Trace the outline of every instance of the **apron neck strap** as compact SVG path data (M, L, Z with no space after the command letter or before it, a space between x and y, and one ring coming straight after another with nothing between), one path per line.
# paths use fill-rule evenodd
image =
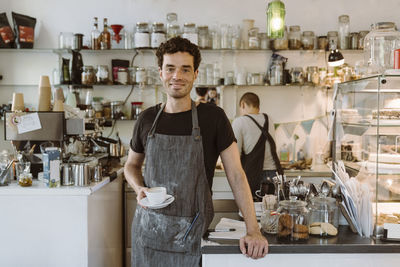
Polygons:
M193 127L192 132L192 136L193 136L195 140L200 140L200 130L198 121L197 108L195 102L191 100L191 105L192 123ZM160 108L153 123L148 135L149 137L153 137L157 124L158 120L162 113L166 105L166 103L163 103Z

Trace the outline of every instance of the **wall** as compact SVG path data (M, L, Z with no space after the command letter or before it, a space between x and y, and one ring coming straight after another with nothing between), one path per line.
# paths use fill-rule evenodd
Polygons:
M111 24L124 24L129 31L137 21L165 21L166 13L177 12L179 24L190 21L211 26L216 23L240 24L243 18L255 18L255 26L260 27L260 31L265 31L265 12L267 1L251 0L244 2L240 0L199 1L177 0L126 0L100 1L88 0L84 1L72 0L68 1L52 0L22 0L16 1L2 0L1 12L5 10L11 23L11 11L29 15L38 18L35 36L35 48L55 48L58 44L58 34L63 31L80 32L88 36L91 29L93 16L97 16L101 19L106 16ZM360 0L354 1L338 0L334 1L318 0L285 0L287 25L299 24L302 30L312 30L318 35L322 35L331 30L337 30L337 17L342 14L350 14L351 31L368 30L371 23L381 21L393 21L399 25L398 11L400 7L400 2L395 0ZM49 52L9 53L0 52L0 74L5 75L1 84L10 86L0 86L0 103L5 103L11 100L13 91L23 92L28 105L33 106L37 105L37 84L40 75L52 75L53 70L58 66L58 56ZM305 90L282 88L278 90L266 88L262 93L262 111L269 113L274 122L286 122L304 120L323 113L330 108L325 101L325 94L315 91L308 100L299 104L297 109L292 107L298 104ZM238 54L208 52L203 55L204 63L218 63L223 73L243 65L247 71L264 71L271 52L259 53L249 52ZM283 54L289 58L288 67L314 65L325 66L325 55L314 51L300 52L284 51ZM124 99L130 88L115 89L104 88L95 90L95 95L106 96L111 100ZM234 119L236 112L237 90L226 90L225 97L234 101L225 100L223 104L230 118ZM129 143L133 122L118 122L117 128L120 132L124 143ZM102 54L101 58L96 58L91 55L83 56L92 65L116 56L108 54ZM361 53L345 55L346 61L351 64L360 59ZM148 55L137 59L145 65L154 65L154 58ZM274 105L268 105L272 103L293 103L278 112ZM130 59L132 55L122 53L118 58ZM1 140L0 147L9 147L8 143ZM310 112L303 111L311 108ZM304 110L296 113L295 110ZM278 141L279 144L286 141ZM0 130L3 134L2 125Z

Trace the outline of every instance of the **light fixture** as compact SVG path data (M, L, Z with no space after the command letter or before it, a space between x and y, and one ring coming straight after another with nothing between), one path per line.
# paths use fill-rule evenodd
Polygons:
M333 42L330 46L331 49L328 58L328 65L332 67L336 67L344 64L344 58L342 54L336 47L336 44L335 46Z
M285 7L284 3L279 0L275 0L273 1L268 3L267 12L267 34L269 38L283 38L284 36L285 22Z

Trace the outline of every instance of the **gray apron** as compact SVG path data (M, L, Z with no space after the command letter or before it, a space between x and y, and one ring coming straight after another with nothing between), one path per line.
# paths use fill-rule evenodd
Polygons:
M145 153L146 161L145 165L144 182L147 187L163 186L167 188L167 193L175 196L175 201L165 208L154 210L137 206L135 215L132 225L132 267L181 266L199 266L201 257L201 239L210 224L214 214L211 195L205 171L202 140L198 123L197 109L195 104L192 100L192 121L193 127L191 136L178 136L158 134L155 133L157 122L166 104L161 107L148 134Z

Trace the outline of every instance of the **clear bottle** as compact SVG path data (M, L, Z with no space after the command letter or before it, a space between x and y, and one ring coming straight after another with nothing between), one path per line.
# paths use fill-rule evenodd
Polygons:
M98 29L98 18L96 17L94 17L93 31L92 29L91 34L91 49L95 50L99 50L100 48L100 42L101 42L99 38L100 36L100 31Z
M208 26L198 26L198 39L199 47L205 49L206 49L210 48L209 35Z
M177 22L177 14L175 13L168 13L167 16L167 39L169 39L175 37L180 36L180 28Z
M108 29L107 20L107 18L104 18L103 23L103 30L101 34L101 41L100 48L103 50L107 49L111 49L111 35Z
M308 240L309 236L309 211L307 207L307 202L303 201L296 200L296 197L290 197L290 200L284 200L279 202L279 206L278 210L279 215L278 230L278 239L286 241L302 242Z
M151 41L151 46L152 48L156 48L160 46L160 44L166 40L166 33L164 29L164 24L159 22L154 22L152 26Z
M108 66L106 65L97 65L96 70L97 68L96 75L96 83L99 84L108 84L109 82L109 73Z
M288 35L287 31L287 27L285 25L284 33L282 38L276 39L273 42L275 51L276 50L287 50L289 48Z
M338 32L336 31L330 31L327 33L328 43L328 48L329 50L333 50L337 48L338 48Z
M182 37L187 39L194 44L198 45L198 34L196 28L196 24L194 23L185 23L184 26Z
M147 22L137 22L136 27L136 31L134 37L134 41L136 49L137 48L146 48L150 47L150 36L148 24Z
M349 45L350 27L350 19L348 15L343 15L339 16L339 31L338 38L338 49L349 49Z
M87 65L82 67L82 72L81 76L82 84L85 85L91 85L95 84L96 80L96 77L93 66Z
M254 27L250 29L249 28L248 35L249 45L249 49L259 49L260 47L260 41L258 37L259 29L258 27Z
M260 33L259 32L258 37L260 41L260 49L262 49L266 50L270 49L270 40L267 35L267 33Z
M303 49L306 50L310 50L314 49L315 37L314 32L312 31L304 31L302 35L302 40L301 38Z
M289 38L289 49L294 50L302 49L301 48L302 44L301 41L301 35L300 26L296 25L289 27L288 40Z
M234 25L236 26L232 26L232 41L231 48L234 49L240 49L241 41L241 30L240 25Z
M336 205L336 199L328 197L316 197L311 199L310 210L310 235L327 236L336 236L338 232L339 216L338 209Z
M220 28L221 30L221 49L231 49L232 41L232 30L230 26L226 24L222 24Z
M392 69L394 66L394 50L400 48L400 33L396 29L395 23L391 22L381 22L371 26L372 30L365 36L364 41L364 61L367 62L368 68L368 73L373 74L381 73L388 69Z
M360 31L359 33L358 48L359 49L364 49L364 40L365 36L370 32L368 31Z
M221 35L220 28L218 24L215 24L212 29L211 34L211 45L212 49L221 49Z

